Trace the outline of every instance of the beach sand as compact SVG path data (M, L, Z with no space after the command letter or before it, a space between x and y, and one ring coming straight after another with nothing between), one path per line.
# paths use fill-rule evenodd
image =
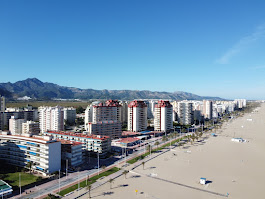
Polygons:
M123 176L115 179L111 190L109 183L91 191L91 197L99 199L102 198L155 198L159 199L176 198L206 199L225 198L228 192L228 198L239 199L260 199L265 198L265 104L262 104L260 109L255 113L249 113L223 124L223 128L216 131L217 137L213 137L209 135L208 139L204 136L199 140L206 139L203 141L192 144L188 143L182 147L175 147L174 151L170 151L145 163L145 170L142 165L127 174L127 179ZM233 136L242 138L248 141L244 143L238 143L230 141ZM201 177L205 178L210 182L205 185L198 184ZM160 179L155 179L146 175L152 174ZM190 186L189 188L174 183L174 182ZM103 196L103 192L112 192L108 195ZM217 193L217 194L206 192L204 190ZM247 121L250 117L253 121ZM89 198L87 195L81 198ZM200 190L193 189L198 187ZM136 194L135 190L139 191Z

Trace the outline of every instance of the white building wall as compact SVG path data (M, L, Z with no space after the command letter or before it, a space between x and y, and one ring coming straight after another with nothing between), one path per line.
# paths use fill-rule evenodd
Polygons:
M61 170L61 142L56 142L48 144L49 150L49 173L52 173L59 170L60 168Z

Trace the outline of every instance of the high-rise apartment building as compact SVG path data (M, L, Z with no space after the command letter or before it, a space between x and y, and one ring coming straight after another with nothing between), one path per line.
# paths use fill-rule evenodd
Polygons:
M23 124L25 120L23 119L18 119L14 117L16 116L12 116L10 120L9 118L9 130L12 135L18 135L22 134L22 124Z
M173 129L173 120L172 118L173 110L172 106L169 101L165 101L161 100L155 105L154 114L154 130L157 131L167 132Z
M72 107L67 107L69 108L65 108L63 109L64 113L64 119L69 125L73 125L75 124L76 114L76 109Z
M4 112L6 107L5 101L5 97L4 96L0 96L0 112Z
M43 133L49 130L52 131L60 131L64 130L64 115L63 108L58 106L54 107L40 107L39 110L39 117L40 129L41 133Z
M128 131L137 132L143 131L146 130L147 126L147 106L145 102L143 101L135 100L131 102L130 103L128 106Z
M104 103L98 103L87 108L85 115L86 126L85 127L87 131L91 134L97 135L108 136L112 139L116 139L120 137L122 132L121 125L122 127L121 118L121 106L117 100L109 100Z
M122 124L127 124L128 120L128 102L126 101L122 101L121 104L121 120Z
M180 124L189 125L193 124L194 123L194 119L193 104L192 102L185 100L184 101L178 102L177 112L178 116L178 121Z
M205 119L212 119L213 115L213 102L209 100L203 100L203 114Z
M246 107L246 103L247 103L246 99L236 99L234 100L236 104L238 109L242 109L242 108Z

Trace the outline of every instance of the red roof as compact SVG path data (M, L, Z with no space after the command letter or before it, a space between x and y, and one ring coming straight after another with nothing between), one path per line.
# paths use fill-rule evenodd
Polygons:
M124 143L130 143L140 140L139 138L127 137L129 138L121 138L120 137L119 142Z
M171 108L172 106L169 101L159 100L157 104L155 104L155 108L159 108L164 107Z
M141 134L137 132L124 131L122 132L122 136L136 135Z
M57 131L48 131L48 133L50 133L64 135L79 137L88 138L95 139L104 140L109 139L109 136L101 136L101 134L99 138L98 136L100 135L96 135L90 134L92 135L86 135L79 133L68 132L60 131L61 132Z
M80 142L76 142L67 140L55 139L60 142L62 143L60 144L69 144L74 146L78 145L82 145L82 143Z
M135 100L131 102L130 102L128 106L129 108L136 107L141 107L139 108L147 107L146 103L144 101Z
M118 100L108 100L104 103L100 103L96 105L92 106L96 108L97 107L117 107L121 106Z

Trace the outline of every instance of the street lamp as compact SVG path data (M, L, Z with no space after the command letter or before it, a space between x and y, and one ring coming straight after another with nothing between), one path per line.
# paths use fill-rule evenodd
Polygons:
M99 174L99 150L98 152L98 176Z
M20 198L21 196L21 173L19 173L19 182L20 194Z

